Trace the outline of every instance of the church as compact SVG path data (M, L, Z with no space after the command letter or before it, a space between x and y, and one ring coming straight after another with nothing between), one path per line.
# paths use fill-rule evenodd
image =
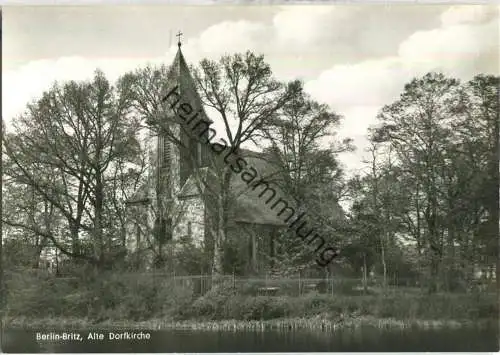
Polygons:
M213 123L206 114L200 97L179 43L177 52L168 74L163 104L158 113L158 122L150 122L159 129L151 129L148 140L149 163L147 180L126 203L128 216L127 225L127 244L130 251L136 252L142 250L148 255L149 264L153 263L153 257L149 251L154 250L166 253L166 258L175 258L175 243L187 238L197 247L204 248L209 254L213 247L212 235L217 213L216 208L208 199L206 190L216 186L207 186L210 179L200 185L200 177L206 177L213 161L212 143L206 144L209 139L207 130L201 135L185 129L186 118L189 123L194 119L208 127ZM266 267L268 258L277 252L274 243L275 236L286 231L286 225L282 218L270 212L265 199L247 187L237 175L233 174L229 185L231 191L227 191L234 198L227 213L226 239L238 249L232 251L234 258L239 258L242 273L257 273ZM253 166L262 175L276 173L276 169L262 153L239 149L238 156L244 158L248 164Z

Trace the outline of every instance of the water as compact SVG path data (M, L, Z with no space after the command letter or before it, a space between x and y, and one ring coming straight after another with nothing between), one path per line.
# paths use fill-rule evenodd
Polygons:
M62 352L199 352L323 352L361 352L438 351L442 352L451 351L498 351L498 331L492 326L484 329L474 328L446 329L433 330L411 329L400 330L390 329L361 328L356 330L348 329L337 331L255 331L196 331L186 330L149 332L151 336L149 340L108 340L108 331L100 331L106 340L87 340L89 332L100 332L96 330L74 331L82 336L83 341L36 341L36 332L23 330L5 330L2 336L2 352L41 352L45 353Z

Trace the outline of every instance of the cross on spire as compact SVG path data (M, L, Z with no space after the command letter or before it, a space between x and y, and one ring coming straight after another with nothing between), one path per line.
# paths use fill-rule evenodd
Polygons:
M176 36L178 37L178 46L180 49L181 45L181 36L184 34L180 31L179 31Z

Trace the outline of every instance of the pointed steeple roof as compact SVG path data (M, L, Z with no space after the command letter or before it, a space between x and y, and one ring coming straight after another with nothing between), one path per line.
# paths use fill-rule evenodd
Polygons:
M196 88L195 82L181 49L179 44L178 50L174 59L167 77L167 88L165 94L166 96L174 90L170 97L166 97L165 104L170 106L173 104L180 98L175 107L178 112L177 117L178 122L185 122L179 118L179 113L184 117L191 117L198 113L196 121L202 120L210 123L214 122L207 117L200 95ZM181 104L189 104L184 106L179 110Z

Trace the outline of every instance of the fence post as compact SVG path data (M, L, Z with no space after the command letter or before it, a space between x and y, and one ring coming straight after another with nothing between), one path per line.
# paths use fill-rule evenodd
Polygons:
M330 274L328 269L327 268L326 275L326 279L325 286L326 288L325 293L328 294L329 292L329 286Z
M301 274L299 270L298 289L299 287L299 296L301 296Z
M233 281L233 289L236 289L235 282L235 273L233 268L233 275L232 273Z
M327 270L327 274L326 289L326 293L327 295L330 291L330 274L329 270Z

